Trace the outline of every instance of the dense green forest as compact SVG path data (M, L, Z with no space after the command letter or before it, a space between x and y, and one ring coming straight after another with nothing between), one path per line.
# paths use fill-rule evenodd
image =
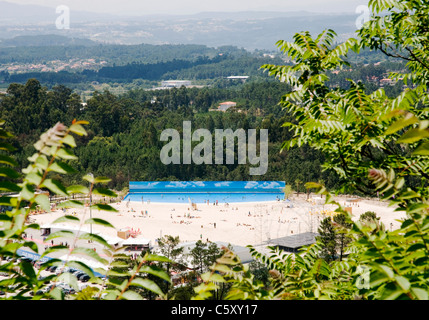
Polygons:
M212 49L202 46L143 46L126 46L123 52L114 46L103 47L89 46L84 50L106 50L104 55L112 61L116 58L130 57L120 65L112 64L97 71L87 70L80 72L48 72L7 75L8 81L19 80L8 85L7 92L0 97L0 115L6 122L6 128L15 134L16 157L21 167L27 166L27 157L34 152L32 144L38 136L59 121L69 124L75 119L89 120L88 136L79 139L76 153L79 158L76 175L68 176L66 183L73 183L80 180L81 176L89 172L111 178L110 188L122 189L132 180L282 180L304 192L304 182L323 181L328 188L334 188L341 182L333 172L324 172L320 169L324 159L318 152L305 146L281 152L283 142L291 138L291 132L281 125L293 119L289 113L279 105L281 98L292 89L260 69L263 63L286 63L279 57L263 57L260 52L251 54L233 47ZM193 129L205 128L214 133L214 129L269 129L269 162L267 174L260 176L249 176L248 165L164 165L160 160L160 151L165 143L160 142L160 135L163 130L169 128L181 131L184 120L191 120ZM405 65L388 58L372 65L361 62L378 56L366 54L364 60L358 56L352 57L351 68L331 73L329 83L331 87L349 88L349 79L363 82L370 93L380 87L380 79L385 78L390 71L404 71ZM212 85L201 88L175 88L167 90L152 90L136 87L119 96L107 90L92 92L90 98L85 102L70 84L74 83L83 86L86 82L98 80L102 82L117 81L129 84L136 79L147 81L174 79L212 80ZM238 106L226 112L208 111L224 101L234 101ZM403 82L384 86L387 96L395 97L402 91ZM252 76L245 83L224 79L231 74L242 74ZM70 50L69 55L77 57L79 51ZM55 49L46 58L53 58L59 48ZM15 57L23 62L28 58L24 55ZM144 50L146 59L137 60ZM83 57L88 55L87 51L79 54ZM39 47L37 53L46 50Z
M69 123L74 119L84 119L90 121L88 135L79 139L76 154L79 158L79 163L74 164L78 171L64 183L71 183L79 180L82 175L89 172L98 175L111 177L111 188L121 189L127 186L130 180L283 180L289 183L323 180L331 187L337 183L335 175L321 172L320 164L324 161L318 153L305 147L300 148L287 153L280 153L282 142L290 137L290 133L280 125L291 118L278 104L282 95L289 90L288 85L275 81L269 81L243 85L240 89L214 88L178 88L156 91L134 90L123 96L117 96L107 92L96 92L84 107L79 98L69 87L57 86L50 90L42 86L39 81L33 79L24 84L12 84L1 98L0 110L8 128L16 135L14 143L17 148L15 156L21 167L27 166L27 157L35 151L32 144L38 136L58 121ZM184 120L191 120L193 129L205 128L214 133L214 129L261 128L269 130L269 163L268 172L261 176L249 176L247 165L164 165L160 160L160 151L164 143L158 140L163 129L172 128L181 131ZM233 111L223 112L207 112L208 108L226 100L235 100L242 112Z
M279 52L269 53L258 50L251 52L232 46L223 46L216 49L201 45L106 45L94 44L92 45L79 45L22 46L0 48L0 66L27 66L21 71L17 72L4 70L0 72L0 79L4 84L19 83L24 84L30 79L35 78L50 89L56 85L65 85L73 89L80 89L91 88L93 83L105 83L117 85L125 85L129 88L136 88L144 83L146 88L151 88L162 80L186 79L205 84L219 86L220 80L232 75L245 75L257 80L267 79L267 75L259 68L264 64L289 64ZM350 72L331 75L332 82L341 86L348 86L347 78L366 80L367 75L383 77L391 70L400 71L404 68L404 63L377 53L369 51L364 51L358 55L351 55L349 59L351 66ZM68 66L72 61L90 59L94 60L94 66L82 70L75 70L58 68ZM57 65L58 70L54 71L33 71L31 66L46 63ZM138 83L132 82L140 79Z
M95 45L59 45L17 46L0 48L0 64L13 63L38 63L55 60L80 59L94 58L99 61L103 60L107 61L110 65L123 65L134 62L147 63L152 63L169 61L175 59L193 59L202 56L214 57L219 54L240 55L247 52L245 50L230 46L224 46L216 49L201 45L153 45L147 44L133 45L93 44Z
M117 66L116 65L103 67L98 70L85 70L78 72L65 71L53 72L30 72L2 75L7 83L24 83L33 78L37 78L42 83L51 87L57 84L76 84L96 82L103 83L119 82L120 83L128 83L136 79L142 79L150 81L155 81L179 79L199 80L224 78L233 75L255 75L261 77L268 77L258 68L263 64L269 62L279 62L279 59L261 58L249 56L235 57L225 55L219 56L213 58L203 57L199 57L193 60L183 59L175 59L167 61L152 63L143 63L135 62Z

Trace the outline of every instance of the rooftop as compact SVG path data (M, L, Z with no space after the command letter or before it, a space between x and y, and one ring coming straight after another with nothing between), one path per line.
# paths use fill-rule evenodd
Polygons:
M286 248L294 250L296 250L303 246L312 244L316 242L316 236L318 236L318 233L308 232L304 233L303 233L284 237L270 240L270 245L272 246L273 245L278 246L282 248Z

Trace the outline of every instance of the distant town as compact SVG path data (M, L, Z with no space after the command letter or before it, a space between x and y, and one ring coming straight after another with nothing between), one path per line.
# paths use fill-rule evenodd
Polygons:
M33 72L49 72L72 71L97 70L106 65L107 65L107 61L98 61L92 58L87 59L81 59L59 60L48 61L44 63L12 63L0 65L0 72L5 71L11 74L15 74Z

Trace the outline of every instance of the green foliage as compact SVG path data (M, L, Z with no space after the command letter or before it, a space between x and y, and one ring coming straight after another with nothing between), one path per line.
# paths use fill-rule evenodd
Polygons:
M273 248L269 255L264 255L251 248L252 254L270 269L272 289L265 291L233 256L218 260L212 269L225 273L221 278L218 274L210 283L213 273L207 274L205 283L198 289L199 297L207 297L219 282L234 279L230 296L242 299L276 298L287 299L350 299L389 300L396 299L429 300L428 276L429 238L429 188L427 183L429 163L428 154L429 120L427 102L428 67L426 63L429 55L427 26L429 9L425 1L370 0L369 4L374 16L358 32L359 39L350 39L339 45L334 44L335 32L329 29L313 39L308 32L296 34L293 42L278 41L279 49L293 60L293 65L281 66L267 65L263 66L269 73L292 86L294 90L282 98L281 105L295 116L295 120L284 124L293 131L293 137L284 143L283 148L288 151L307 145L321 151L325 158L324 169L334 170L342 179L338 192L360 192L372 196L378 191L385 200L407 215L399 229L388 232L373 214L367 214L353 223L339 204L336 211L341 214L333 221L328 218L321 223L324 228L321 236L324 240L305 248L299 254L288 254ZM378 49L384 53L407 61L408 73L392 74L392 78L402 77L408 85L397 97L388 97L383 89L368 93L363 83L350 81L350 88L330 87L329 74L348 65L347 54L351 50L357 53L365 48ZM324 251L331 257L336 254L335 228L340 231L343 245L347 244L347 254L343 259L324 261ZM306 187L326 196L326 203L334 203L332 196L321 183L306 183ZM302 181L296 179L297 189Z
M191 255L193 264L198 267L200 273L202 273L208 269L222 253L215 243L209 243L211 244L203 243L200 239L196 243L195 247L191 250L190 255Z
M428 15L427 2L423 0L411 1L382 1L370 0L369 5L373 12L372 18L359 30L358 35L361 40L362 45L371 49L377 49L389 56L405 61L410 72L402 74L392 74L392 78L403 78L405 83L413 83L419 86L426 86L428 82L428 74L429 66L427 62L429 53L429 45L427 41L427 35ZM425 95L427 100L427 92Z
M283 149L292 157L297 150L317 149L326 172L334 171L341 179L335 192L357 192L374 196L376 192L406 216L398 230L389 231L370 214L352 223L339 203L337 219L324 221L329 232L328 242L320 241L293 255L274 248L267 254L262 254L251 248L252 255L270 271L268 281L255 276L248 265L243 265L234 253L226 249L206 273L201 274L202 283L195 287L193 299L331 299L335 300L358 299L399 299L428 300L429 219L428 184L429 125L427 85L429 80L427 28L429 9L424 0L369 0L373 16L357 33L357 39L350 39L339 45L335 44L335 31L328 30L314 38L307 32L296 34L293 42L278 41L279 49L289 56L293 63L285 66L263 65L264 69L292 88L281 99L280 104L292 117L256 122L261 127L275 127L279 120L288 131L278 131L284 140ZM87 190L74 183L66 187L57 177L66 173L73 175L72 165L77 157L70 151L88 138L81 122L75 122L68 128L60 123L45 133L35 145L37 153L30 157L28 166L20 174L12 168L19 163L7 154L13 150L13 145L5 141L11 137L5 130L0 130L1 148L1 191L19 193L18 197L2 196L1 204L12 208L1 214L0 255L15 258L1 265L1 270L10 276L0 282L0 289L15 299L41 299L40 295L29 296L44 286L29 262L16 260L17 249L24 247L37 251L37 244L22 237L25 230L39 226L27 222L29 211L37 205L48 209L48 198L36 194L37 189L44 188L52 193L66 196L77 193L112 195L109 190L93 185L108 182L105 178L83 177L92 186ZM115 152L127 137L119 132L133 122L130 130L146 148L145 159L131 160L139 165L144 161L151 163L150 172L156 176L162 171L152 160L159 154L153 132L166 126L177 127L185 119L205 120L207 126L249 124L243 115L232 113L228 115L200 117L195 115L190 107L189 91L180 89L165 93L160 101L142 109L138 103L115 98L108 93L98 94L88 104L87 112L91 119L101 117L96 133L90 133L91 138L101 132L101 136L91 139L90 150ZM168 236L160 241L165 258L147 253L133 262L95 235L87 234L82 237L97 242L106 247L107 260L87 248L52 247L43 254L67 251L68 255L83 254L107 266L106 276L96 297L108 299L141 299L144 292L150 292L162 298L166 297L161 283L170 285L169 272L172 267L180 269L180 263L174 260L180 253L177 239ZM374 49L407 62L405 71L390 74L393 79L403 79L406 86L399 95L388 95L384 89L368 90L364 83L350 80L348 86L333 86L330 78L335 71L351 67L347 57L350 51L357 53L366 49ZM14 125L22 134L27 128L40 128L42 123L28 121L29 104L40 113L50 109L43 108L46 93L36 81L29 81L25 86L15 85L9 87L9 96L2 105L6 115L19 106L22 116ZM303 185L325 196L326 203L334 204L333 197L321 183L309 182L320 180L296 175L288 183L295 183L298 192ZM92 275L90 267L72 260L64 262L54 259L43 265L58 264L61 268L78 265ZM153 122L146 127L134 121L138 117L155 118L163 114L162 123ZM74 217L62 217L77 224L96 223L108 226L106 222L94 219L82 221ZM54 286L45 297L64 300L64 293ZM71 286L77 286L73 277L53 276L55 284L68 279ZM189 172L175 172L172 168L168 176L189 177ZM205 110L209 105L209 99L198 91ZM50 236L73 237L70 233L62 231ZM67 206L83 206L80 201L68 201ZM331 260L323 259L327 248ZM107 206L97 205L99 209L113 210ZM106 168L112 164L106 156ZM341 259L331 259L339 253ZM100 167L100 163L93 163L94 168ZM163 263L168 271L160 268ZM341 248L336 247L340 239Z
M198 286L194 288L196 296L191 299L196 300L200 300L213 299L214 295L227 287L227 292L217 297L217 299L223 299L223 295L226 300L250 300L269 299L270 292L266 290L261 290L264 286L262 282L256 279L254 275L251 273L248 265L243 265L235 254L227 248L223 248L224 254L212 265L211 270L201 275L203 282Z
M5 76L9 83L24 83L31 79L36 78L40 80L43 84L52 86L58 83L69 85L86 84L90 86L92 82L113 84L123 83L128 84L134 81L153 83L157 83L162 80L169 79L185 79L216 83L217 78L222 83L222 79L233 74L245 74L251 76L255 76L262 79L266 76L259 70L259 66L264 63L281 60L269 58L262 58L253 56L249 53L237 57L235 56L240 54L224 55L217 55L213 57L203 56L204 52L203 48L200 48L200 54L194 54L198 57L184 57L180 59L170 57L166 58L159 57L164 61L153 61L149 63L143 63L140 61L133 61L125 64L125 60L117 65L102 66L96 70L71 71L25 72L17 73ZM230 83L227 79L225 83ZM180 51L178 47L176 51ZM210 55L214 55L213 51Z
M319 236L316 238L321 245L321 250L320 254L324 259L328 261L335 260L337 249L337 239L335 230L334 225L330 217L327 217L321 221L318 231Z
M176 88L169 90L134 90L123 96L117 96L109 92L95 92L92 98L87 101L87 105L82 106L80 100L74 100L75 94L57 88L50 90L41 86L36 86L37 81L31 81L32 85L11 85L7 95L3 96L0 102L0 112L7 120L6 127L17 135L10 142L16 149L15 160L20 168L28 166L28 159L33 153L33 144L43 132L60 120L69 123L75 118L85 118L92 124L88 128L88 135L76 136L72 142L74 153L66 162L77 171L67 175L61 174L54 177L64 185L70 186L79 184L86 173L91 172L98 176L107 176L112 179L106 186L116 190L122 190L131 180L209 180L213 181L255 179L248 175L246 165L207 165L165 166L161 161L159 156L163 143L158 140L163 129L170 128L177 129L181 133L184 120L192 120L192 129L205 128L214 133L214 129L269 129L269 167L266 175L255 178L269 180L285 180L291 185L298 175L303 182L323 179L331 189L335 186L337 179L332 172L321 173L320 168L323 159L320 153L305 147L298 149L287 155L278 152L284 139L288 139L291 135L287 128L282 128L281 124L286 121L290 121L291 117L278 106L278 102L285 91L289 91L289 86L274 80L270 81L244 84L240 89L232 88L223 89L215 88ZM218 103L229 100L236 101L244 112L208 112L208 108L217 107ZM42 97L35 102L22 98L30 96L31 87L36 87L37 96ZM28 113L32 115L21 121L23 104L28 108ZM52 97L59 95L57 101ZM62 171L61 167L55 169Z
M6 192L1 197L2 211L0 215L1 230L0 235L0 256L2 260L0 267L1 274L8 276L0 282L0 290L6 293L8 299L28 300L33 299L53 299L62 300L66 298L64 285L79 291L76 275L67 272L68 268L73 268L84 272L90 277L90 281L101 286L101 290L90 286L85 291L66 296L70 299L88 300L96 298L115 299L143 299L136 288L140 288L152 292L163 299L164 294L154 281L147 279L145 275L153 275L167 282L171 281L169 275L164 271L150 264L154 262L169 262L167 258L149 254L139 257L134 267L117 270L118 263L116 258L121 257L125 262L130 258L119 251L123 248L115 249L99 235L81 231L79 235L67 230L57 231L46 237L45 241L50 241L57 238L66 239L70 246L56 245L44 250L33 241L28 240L25 235L30 229L39 230L39 225L30 222L30 212L38 206L47 211L51 210L49 198L45 195L35 192L41 190L49 191L50 195L70 196L75 193L84 194L88 200L94 194L115 198L116 193L96 185L108 183L111 179L87 175L83 178L91 184L89 188L78 185L66 187L60 182L52 178L52 174L69 174L75 171L67 162L76 158L71 150L76 146L74 135L83 136L88 135L83 126L87 121L73 121L69 128L59 123L44 133L34 145L36 152L29 159L29 164L22 172L22 177L12 168L17 164L11 157L2 153L2 170L4 177L1 181L2 191ZM85 225L99 224L104 227L115 228L108 222L100 218L80 219L74 216L64 215L52 223L72 222L82 231ZM56 258L50 259L43 263L38 270L28 261L19 256L20 248L40 254L40 259L47 258L51 255L66 255L62 260ZM14 150L6 141L13 136L1 127L0 132L2 152L7 152ZM107 259L91 248L76 245L78 240L84 240L100 244ZM61 205L65 208L83 208L87 210L85 203L79 200L68 200ZM44 279L40 279L40 272L53 265L57 265L59 272ZM103 267L92 268L85 262L79 261L81 256L98 263ZM94 208L107 211L117 211L108 205L95 204ZM13 180L20 177L18 184ZM97 271L101 276L96 276ZM10 193L16 193L15 197ZM124 279L120 282L115 280Z
M293 190L291 185L285 185L285 187L283 191L284 191L285 199L289 199L289 197L293 194Z

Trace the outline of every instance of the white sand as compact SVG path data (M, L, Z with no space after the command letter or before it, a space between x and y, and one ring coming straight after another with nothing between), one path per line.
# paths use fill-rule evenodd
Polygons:
M217 206L204 204L197 204L197 210L192 210L189 204L168 204L132 202L125 202L110 204L120 212L115 213L92 210L92 218L100 218L108 221L117 229L110 229L93 224L93 229L107 235L116 236L119 229L126 228L132 228L141 232L139 236L151 240L152 244L156 243L155 239L165 235L179 236L182 242L201 240L221 241L237 245L255 245L260 244L268 240L304 232L317 232L318 224L324 217L316 213L324 210L335 209L334 206L315 205L305 200L306 196L301 195L300 199L295 196L291 201L293 208L288 208L286 202L244 203L229 204L228 208L223 203ZM361 214L367 211L374 211L389 230L398 228L400 224L397 220L404 217L403 212L395 212L393 207L388 207L386 203L377 201L362 200L357 204L351 205L354 219L358 219ZM31 216L40 225L47 224L64 215L60 209L50 213ZM67 214L75 213L82 221L90 217L89 209L68 209ZM338 198L339 203L343 206L347 204L345 198Z

